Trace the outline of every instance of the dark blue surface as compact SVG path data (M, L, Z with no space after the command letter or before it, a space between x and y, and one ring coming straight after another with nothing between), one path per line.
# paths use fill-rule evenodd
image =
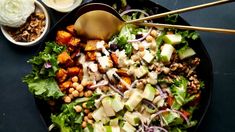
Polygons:
M15 46L6 40L0 32L0 98L0 132L42 132L47 131L40 118L40 115L34 102L33 96L28 91L26 86L21 81L22 76L29 72L30 66L25 61L37 52L38 47L24 48ZM199 32L202 40L210 55L212 60L214 71L214 87L211 105L201 127L200 131L211 132L232 132L235 128L235 104L233 98L235 91L235 54L234 56L235 48L235 35L230 35L213 33ZM235 29L235 2L223 5L182 14L181 16L192 25L199 26L230 28ZM210 2L213 0L153 0L172 10L180 8ZM53 24L64 15L51 10L50 11L51 19Z

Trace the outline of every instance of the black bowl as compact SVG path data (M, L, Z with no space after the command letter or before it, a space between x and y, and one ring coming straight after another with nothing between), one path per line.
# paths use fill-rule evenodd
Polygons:
M197 120L198 124L190 129L188 130L191 131L197 131L197 130L203 119L206 113L210 103L212 93L213 75L212 65L211 60L200 38L195 41L190 42L190 47L192 47L196 52L198 56L201 60L201 62L198 68L197 67L197 72L200 79L204 81L205 85L205 89L203 89L199 109L194 113L193 118ZM79 15L77 11L82 5L77 8L71 12L66 15L53 26L45 40L45 42L50 41L54 41L56 36L56 32L61 29L65 29L66 25L74 24ZM160 13L169 11L169 10L162 6L158 4L148 0L128 0L128 4L130 8L145 9L149 9L149 13L152 14ZM46 102L36 99L36 103L40 111L46 125L48 126L51 124L50 117L51 111L48 106ZM88 2L93 2L104 3L109 5L113 5L114 1L106 0L91 0ZM179 17L177 23L175 24L188 25L189 25L183 18ZM40 49L44 48L44 44L41 44ZM117 3L117 7L120 7L121 3ZM157 22L160 22L164 19L158 19Z

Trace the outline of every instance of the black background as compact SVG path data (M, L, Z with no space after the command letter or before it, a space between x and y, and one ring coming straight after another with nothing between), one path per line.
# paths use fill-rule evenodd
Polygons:
M0 32L0 132L42 132L47 131L42 121L38 110L34 102L34 98L28 91L26 85L21 82L21 78L30 71L31 67L26 62L31 56L37 53L38 46L28 48L16 46L7 41ZM199 130L204 132L232 132L235 128L235 104L233 99L235 91L235 35L220 34L216 33L199 32L202 40L211 57L214 71L214 86L213 90L212 101L208 111ZM208 8L181 14L181 16L191 24L196 26L217 27L235 29L235 2L227 4ZM204 3L211 2L213 0L153 0L172 10ZM48 9L50 13L52 25L64 15L55 11Z

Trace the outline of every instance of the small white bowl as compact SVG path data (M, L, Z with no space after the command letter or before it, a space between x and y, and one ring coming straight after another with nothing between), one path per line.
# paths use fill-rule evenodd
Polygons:
M65 13L69 12L73 10L81 4L83 0L74 0L74 2L70 4L72 5L67 7L61 6L59 6L55 4L52 2L54 0L42 0L43 3L49 7L59 12Z
M11 42L16 45L28 47L28 46L32 46L38 44L40 41L41 40L43 39L49 30L50 28L50 20L49 15L46 9L41 3L36 0L35 1L35 11L39 11L43 12L45 16L45 20L46 24L45 25L44 30L40 36L36 39L34 41L28 42L19 42L14 40L9 33L5 30L4 26L1 26L1 30L4 36Z

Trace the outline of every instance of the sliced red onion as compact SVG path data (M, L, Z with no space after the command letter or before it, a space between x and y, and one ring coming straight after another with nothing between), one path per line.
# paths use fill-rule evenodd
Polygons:
M95 105L97 109L100 105L101 103L101 100L105 98L105 97L114 96L114 94L106 94L108 95L103 95L98 99L95 100Z
M128 40L127 42L131 43L136 42L142 41L143 40L151 33L152 29L152 26L147 33L142 37L138 39Z
M145 99L143 99L142 102L148 105L149 105L155 109L157 109L157 108L152 102Z
M95 85L90 86L90 88L96 88L102 86L108 85L109 82L107 80L103 80L99 82Z
M181 115L187 123L189 126L190 124L189 119L181 112L176 110L172 110L172 111Z
M161 88L157 85L158 86L156 86L159 92L161 97L163 98L167 98L167 95L164 93L163 92Z
M124 11L119 15L122 16L131 12L140 12L147 16L149 16L149 14L142 10L138 9L132 9Z
M140 12L147 16L149 16L149 14L142 10L136 9L129 9L131 10L127 10L121 13L120 15L122 16L131 12ZM152 26L147 33L142 37L138 39L130 40L128 40L129 43L142 41L143 40L149 35L152 29Z
M164 128L159 126L153 126L149 127L149 129L153 129L154 131L155 132L155 130L160 130L165 132L169 132Z
M53 124L52 124L48 127L48 130L49 132L53 130L52 129L56 126Z
M129 89L131 89L131 86L122 79L121 78L116 72L113 74L113 75L119 79L121 83L127 87Z
M138 81L139 80L135 80L130 86L130 88L133 88L136 84Z
M47 69L52 67L52 66L49 62L45 62L47 63L44 63L44 67Z
M166 109L165 110L161 110L159 111L155 114L154 115L152 118L153 118L163 113L168 112L174 112L180 114L184 119L187 123L189 126L190 124L189 119L181 112L176 110Z
M123 97L125 95L123 93L113 86L114 85L109 84L110 88L119 94Z

